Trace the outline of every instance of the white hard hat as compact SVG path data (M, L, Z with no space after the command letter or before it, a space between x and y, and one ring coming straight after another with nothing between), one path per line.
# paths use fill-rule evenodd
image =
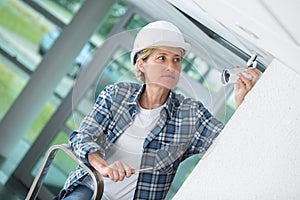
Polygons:
M173 24L169 22L165 21L156 21L151 23L150 23L142 28L138 33L135 39L133 47L131 54L131 61L134 65L135 63L135 57L137 53L146 48L152 47L159 46L178 47L183 49L186 51L190 50L191 46L190 44L185 42L182 34L180 30Z

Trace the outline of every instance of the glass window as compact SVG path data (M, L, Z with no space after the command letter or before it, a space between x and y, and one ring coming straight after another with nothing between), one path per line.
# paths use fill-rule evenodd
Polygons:
M45 8L59 19L66 22L71 20L72 16L76 13L84 1L82 0L75 1L53 0L44 0L25 3L23 1L7 0L0 0L0 45L1 51L6 52L3 57L1 53L0 70L1 74L0 81L0 92L1 96L6 97L1 99L0 106L0 118L2 118L10 107L30 78L31 75L41 61L42 57L51 47L51 46L58 37L61 31L55 24L43 17L43 11ZM84 55L79 54L74 63L74 68L61 80L56 89L54 94L50 98L27 132L24 134L22 142L27 146L21 151L25 154L31 145L52 116L61 102L72 88L75 79L82 65L95 46L93 43L87 43L83 48L81 52L85 51ZM114 12L107 16L113 16L115 20L110 20L109 26L113 26L118 20L116 19L124 14L125 6L121 3L117 3L114 8ZM40 5L44 9L37 11L29 6L34 3ZM22 65L16 65L8 60L13 59ZM123 6L123 11L117 12L117 6ZM104 22L112 17L107 17ZM46 47L44 50L42 45ZM42 42L45 40L45 44Z
M98 95L106 86L117 82L124 81L136 82L137 81L135 77L134 67L132 65L129 58L129 52L121 48L119 48L114 54L111 61L106 65L103 71L100 75L97 81L95 95L98 96Z
M117 1L113 6L111 10L105 18L100 24L98 29L96 32L97 35L100 36L101 39L105 39L109 34L114 25L118 23L121 17L125 14L127 10L127 6L124 2L120 1Z
M19 163L25 155L26 153L29 149L31 145L36 139L55 111L57 106L52 102L47 102L42 110L36 119L31 126L26 132L23 136L21 140L16 141L14 148L12 148L9 154L6 158L4 163L2 163L0 172L4 172L5 179L0 180L0 182L2 181L6 182L7 175L11 174L15 168ZM54 99L55 97L51 98Z
M54 113L57 107L57 105L56 105L51 102L47 102L42 110L38 116L24 136L24 139L30 144L32 144L49 120Z
M75 124L75 122L73 114L71 114L68 119L66 123L66 126L71 130L69 131L75 130L79 127ZM76 115L80 115L79 114L75 109L73 112L73 113L76 112L77 112ZM80 121L83 119L83 115L82 118Z
M25 3L21 1L7 0L2 0L0 3L0 32L1 36L0 43L0 47L4 49L10 56L14 57L28 69L33 72L41 61L41 57L38 53L38 46L41 39L46 32L53 27L52 23L45 19L37 12L30 7Z
M65 98L69 92L72 88L74 83L74 79L73 78L68 76L64 76L63 78L58 85L55 90L55 91L61 98Z
M36 3L58 18L66 24L68 24L71 20L76 12L78 11L82 4L83 4L84 0L75 0L71 1L61 0L34 0L35 4Z
M147 24L147 20L146 22L140 15L136 14L134 14L126 25L125 28L125 30L139 29Z
M219 119L224 123L227 123L234 113L236 109L235 106L234 93L232 90L231 93L226 97L226 101L224 106L215 114L215 117Z
M206 74L205 81L207 84L207 86L206 86L209 90L214 92L215 93L216 93L223 87L221 81L221 73L217 70L213 68L210 68L209 72Z
M183 67L182 71L184 72L190 77L197 81L211 92L216 93L222 88L222 85L220 79L220 72L214 68L210 66L203 60L201 58L190 52L191 53L188 53L183 61Z
M0 54L0 75L1 73L0 80L0 94L1 98L0 105L0 121L13 103L29 79L29 77L26 73L21 70L11 62L4 57Z

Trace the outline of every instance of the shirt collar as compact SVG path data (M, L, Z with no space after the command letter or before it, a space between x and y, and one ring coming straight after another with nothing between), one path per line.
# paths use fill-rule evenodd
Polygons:
M145 84L143 84L136 90L135 91L129 98L127 102L128 104L132 109L133 106L136 110L137 109L138 101L143 90L144 90L145 86ZM172 113L174 108L174 104L175 102L173 98L174 98L175 94L172 89L170 92L167 100L163 107L163 109L165 109L168 116L170 118L172 117Z
M130 105L136 106L138 105L138 101L141 94L145 87L145 83L144 85L142 85L134 91L134 92L129 98L127 103Z

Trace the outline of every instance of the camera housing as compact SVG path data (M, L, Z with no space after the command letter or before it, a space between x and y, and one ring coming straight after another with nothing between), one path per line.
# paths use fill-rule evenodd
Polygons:
M223 70L221 76L221 81L223 85L233 84L237 82L239 78L237 74L242 73L243 76L250 80L252 79L251 75L244 72L244 71L246 68L251 69L256 68L257 64L256 57L257 59L257 55L254 53L247 62L246 65L248 67L244 68L238 67L226 69Z

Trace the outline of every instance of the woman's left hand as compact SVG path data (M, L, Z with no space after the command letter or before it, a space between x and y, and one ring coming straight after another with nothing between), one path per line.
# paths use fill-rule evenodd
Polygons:
M235 97L236 107L237 108L240 106L244 99L246 95L253 87L257 81L260 75L260 71L256 69L245 69L245 71L244 72L251 75L251 80L247 79L242 73L239 73L238 76L239 77L238 81L234 86Z

